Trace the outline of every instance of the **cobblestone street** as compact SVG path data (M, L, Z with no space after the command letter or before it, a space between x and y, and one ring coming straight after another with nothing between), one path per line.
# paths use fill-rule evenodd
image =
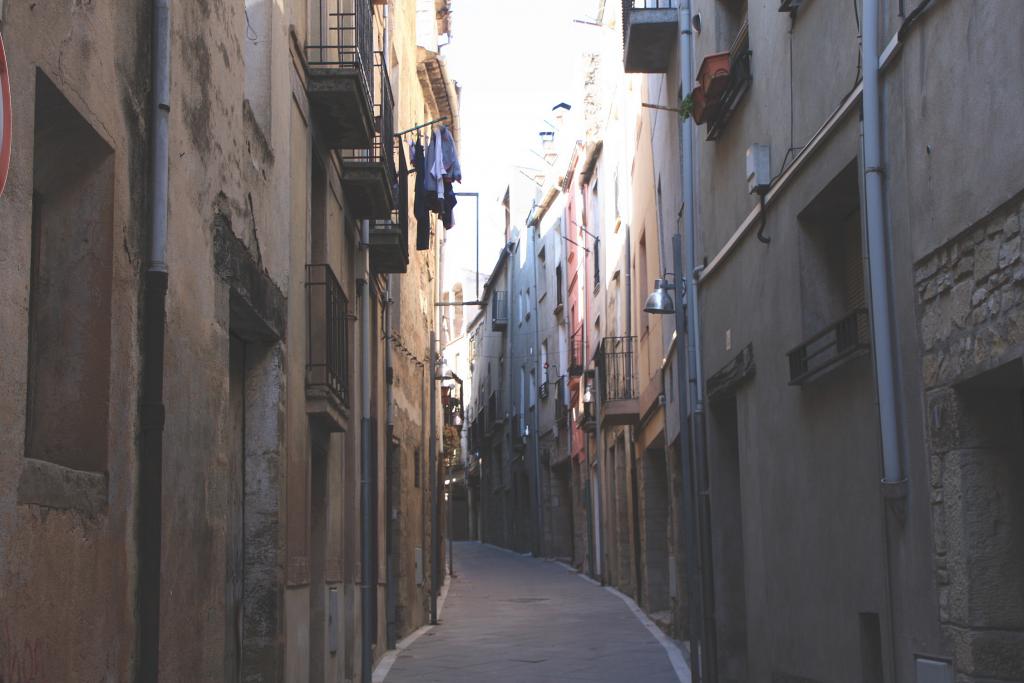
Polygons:
M689 671L678 647L655 629L651 632L620 596L576 575L561 564L520 555L477 543L456 543L454 553L456 578L452 580L437 627L421 631L406 647L400 647L396 658L385 658L373 679L387 683L441 681L448 683L469 682L537 682L586 681L591 682L644 681L649 683L689 681Z

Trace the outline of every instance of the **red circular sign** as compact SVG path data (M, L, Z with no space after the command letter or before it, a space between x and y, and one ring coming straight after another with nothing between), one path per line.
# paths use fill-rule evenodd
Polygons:
M0 195L2 195L6 181L10 164L12 145L12 107L9 74L2 36L0 34Z

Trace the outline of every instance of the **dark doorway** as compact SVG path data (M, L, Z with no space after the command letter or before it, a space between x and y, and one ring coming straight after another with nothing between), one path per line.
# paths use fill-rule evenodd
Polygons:
M328 506L328 438L314 430L311 425L310 433L311 445L310 547L309 628L309 654L310 658L309 679L311 683L323 683L325 679L326 628L327 622L326 583L327 514Z
M747 636L742 505L738 410L736 397L732 394L714 405L711 423L714 439L710 462L712 537L712 562L715 569L714 599L717 623L717 648L720 682L739 683L747 680L746 669Z

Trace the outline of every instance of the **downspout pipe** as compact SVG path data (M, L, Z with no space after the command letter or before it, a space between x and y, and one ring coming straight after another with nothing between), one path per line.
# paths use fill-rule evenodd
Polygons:
M153 87L151 96L150 243L144 283L140 412L141 444L139 455L139 500L137 533L138 565L137 599L139 615L139 648L136 680L142 683L155 683L159 678L162 510L162 452L165 410L163 399L164 353L166 330L166 302L168 271L166 254L169 174L169 133L171 0L154 0L152 26L152 69Z
M900 434L897 402L898 388L895 364L895 333L892 311L892 295L889 276L888 232L885 219L879 55L879 0L864 0L862 49L863 81L862 109L865 215L872 319L871 329L878 399L884 476L882 482L885 491L898 495L905 487L906 483L900 450Z
M703 368L702 364L699 295L699 272L696 255L695 167L694 122L690 119L680 120L682 153L681 165L683 188L683 230L685 274L689 284L685 291L687 318L686 348L692 401L692 426L691 433L696 484L695 498L699 544L699 560L701 589L702 651L701 673L704 683L717 683L717 628L715 620L710 513L710 500ZM680 17L681 25L681 77L687 86L694 82L691 13L691 0L683 0Z
M374 629L376 605L373 596L376 563L373 551L373 535L375 531L375 520L371 474L374 463L371 411L371 329L370 322L371 308L370 303L371 291L369 257L369 221L364 219L361 223L361 239L360 248L364 253L364 279L359 283L360 305L360 353L361 357L360 386L361 415L360 432L361 461L360 465L361 549L361 682L370 683L372 678Z
M676 341L674 362L677 368L677 374L679 432L678 439L682 476L682 489L680 497L683 516L685 549L688 619L692 683L704 683L703 671L705 660L702 633L702 584L700 577L699 549L694 458L692 456L689 415L688 366L684 337L687 323L686 296L687 278L676 275L674 281ZM677 234L672 237L672 247L674 270L678 273L683 270L682 237Z
M439 583L440 545L438 523L437 430L437 374L439 369L437 348L436 331L432 330L430 334L429 368L430 396L430 433L428 465L430 478L431 562L430 597L429 608L431 625L437 625L437 610Z
M536 520L535 554L538 558L544 556L545 548L544 538L545 534L544 505L540 461L540 415L541 405L537 394L529 398L534 404L533 426L534 432L532 441L533 459L535 508ZM540 365L540 336L539 321L540 315L538 297L538 273L537 260L539 234L540 230L539 225L533 228L525 227L531 231L532 255L531 260L533 275L534 348L533 352L535 369L535 376L538 383L544 379L543 369Z
M394 649L397 638L395 631L396 625L396 595L393 538L391 527L393 522L392 509L396 502L390 494L391 488L391 471L394 425L393 386L394 372L392 354L392 275L387 275L384 317L385 326L386 420L386 437L385 450L387 454L385 471L387 475L384 480L388 490L385 496L386 504L387 533L385 538L386 556L386 606L387 628L387 649Z

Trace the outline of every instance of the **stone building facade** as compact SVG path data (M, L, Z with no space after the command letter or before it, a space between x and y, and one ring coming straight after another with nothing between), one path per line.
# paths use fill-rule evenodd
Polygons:
M308 681L368 680L364 644L371 662L427 619L429 560L431 492L413 476L430 445L422 391L429 383L438 245L410 254L399 149L391 133L443 116L457 129L458 101L437 48L437 32L448 33L445 5L355 1L341 8L358 23L336 32L325 0L282 3L252 2L233 7L174 2L171 13L166 303L156 299L147 275L150 219L152 6L146 2L110 8L88 3L65 7L4 3L0 23L7 41L15 94L16 153L9 184L0 202L0 245L4 390L0 391L0 614L0 670L19 680L141 679ZM147 367L160 367L163 405L147 404L141 379ZM160 348L151 346L152 316L167 312ZM369 503L369 537L360 530L360 505ZM161 428L162 462L146 438ZM154 531L161 542L157 566L151 563ZM368 473L360 465L363 444L369 447ZM158 487L145 489L155 463ZM438 20L418 21L418 8Z

